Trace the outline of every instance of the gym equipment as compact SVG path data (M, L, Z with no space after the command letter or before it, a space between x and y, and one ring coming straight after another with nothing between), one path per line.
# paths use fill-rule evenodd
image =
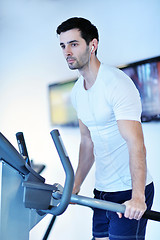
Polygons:
M64 168L66 175L64 189L60 203L55 202L51 207L50 203L52 198L52 193L57 191L57 187L55 183L54 185L45 184L45 179L36 172L28 165L28 161L25 160L5 137L0 132L0 201L0 205L1 209L0 214L0 239L5 240L15 240L19 239L28 240L29 238L29 231L47 214L45 213L50 213L56 216L63 213L66 209L70 201L73 186L74 178L74 174L73 169L67 157L64 157L62 164Z
M70 202L93 208L98 208L124 213L125 209L124 205L104 201L85 197L77 195L72 195L72 192L74 180L74 172L60 135L57 129L50 132L65 172L65 181L64 188L59 184L50 185L45 183L45 179L31 168L28 153L21 149L21 155L4 136L0 132L0 193L1 191L0 200L0 205L1 209L0 214L0 239L5 240L16 240L18 239L29 240L29 232L46 214L50 214L54 215L47 234L48 235L56 216L62 214L67 208ZM160 212L146 211L143 217L154 220L160 221ZM18 143L24 145L24 141Z

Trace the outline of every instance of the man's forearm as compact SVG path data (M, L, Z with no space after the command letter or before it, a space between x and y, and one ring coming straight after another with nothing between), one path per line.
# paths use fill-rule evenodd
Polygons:
M74 184L73 193L75 193L79 192L81 186L83 182L91 168L94 162L93 147L92 142L89 146L84 143L81 143L80 146L79 157L79 161L77 169L75 176L75 180Z
M141 218L147 207L145 201L145 195L146 175L146 168L145 151L145 147L142 151L142 148L139 152L139 150L129 151L130 153L130 168L132 180L132 198L124 203L126 207L125 213L124 216L130 219L135 219L139 220Z
M140 197L144 196L145 192L146 178L146 150L144 145L141 146L138 146L136 150L136 147L134 147L133 150L130 150L130 167L132 182L132 198L137 198L138 196Z
M130 219L135 219L139 220L142 216L144 212L146 209L145 196L146 174L146 150L145 150L143 134L141 123L137 121L123 120L119 120L117 121L120 132L122 136L126 141L128 147L129 155L129 163L132 181L132 198L124 203L126 207L125 213L124 216Z

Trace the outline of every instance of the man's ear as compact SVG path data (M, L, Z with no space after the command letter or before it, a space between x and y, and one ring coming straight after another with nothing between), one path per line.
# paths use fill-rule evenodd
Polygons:
M97 50L98 46L98 40L95 38L90 42L89 47L90 45L90 50L91 54L95 52Z

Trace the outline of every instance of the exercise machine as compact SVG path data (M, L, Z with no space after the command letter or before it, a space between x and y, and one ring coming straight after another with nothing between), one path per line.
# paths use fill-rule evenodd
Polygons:
M73 186L74 178L74 173L68 157L62 158L62 164L64 168L66 175L63 194L60 203L53 199L52 194L58 191L57 184L51 185L45 183L45 179L41 176L35 171L31 168L29 160L22 155L27 155L24 150L23 145L21 147L21 153L19 153L5 137L1 132L0 135L0 240L15 240L19 239L28 240L29 238L29 231L48 213L49 213L55 216L63 213L66 209L70 201ZM19 144L23 144L20 141Z
M45 179L32 168L28 155L25 148L25 143L21 136L17 136L20 152L18 152L2 133L0 133L0 239L5 240L16 240L18 239L29 240L29 231L48 214L52 214L54 217L63 213L67 208L70 202L84 206L93 208L97 208L124 213L125 209L125 206L120 204L99 200L77 195L72 195L72 192L74 180L74 172L60 135L58 130L51 131L51 135L58 153L65 172L65 182L63 187L59 184L46 184ZM143 217L154 220L160 221L160 213L153 211L146 211ZM50 230L52 225L51 223Z

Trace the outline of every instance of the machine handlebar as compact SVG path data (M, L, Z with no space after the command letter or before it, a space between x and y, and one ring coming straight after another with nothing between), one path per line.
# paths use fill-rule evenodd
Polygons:
M126 208L125 205L112 202L108 201L101 200L99 199L95 199L87 197L76 195L72 195L71 200L72 203L76 203L76 204L84 206L93 208L97 208L105 210L109 210L110 211L124 213ZM146 219L157 221L160 221L160 212L150 210L146 210L142 217Z
M62 196L59 205L55 207L52 207L48 212L54 215L59 215L63 213L69 205L72 193L73 186L74 182L74 172L68 156L62 141L58 130L56 129L54 130L52 130L50 134L51 134L53 140L58 153L62 164L65 172L66 177L64 187Z

